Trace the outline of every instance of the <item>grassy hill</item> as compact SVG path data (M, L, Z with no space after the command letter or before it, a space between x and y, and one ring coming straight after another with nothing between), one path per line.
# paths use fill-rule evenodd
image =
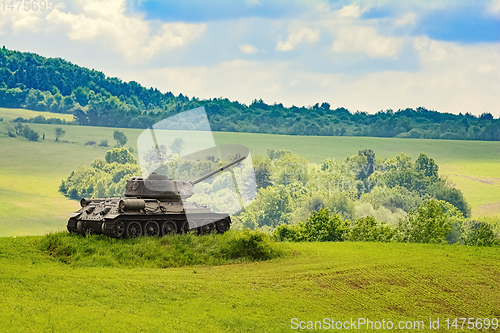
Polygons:
M0 121L0 236L42 234L50 230L61 230L65 228L67 215L78 208L77 202L68 200L58 193L58 188L62 180L81 164L89 165L94 159L103 157L108 148L104 147L85 145L89 140L99 142L105 138L112 146L114 128L67 126L42 124L29 124L37 132L46 134L46 140L39 142L30 142L24 139L7 137ZM372 148L377 155L388 158L404 152L415 158L419 153L423 152L434 158L441 168L440 173L449 177L463 192L473 209L473 216L500 215L500 142L443 140L403 139L385 138L289 136L260 134L215 132L214 136L217 143L236 143L246 145L253 155L266 153L267 148L288 149L316 163L326 158L340 160L350 155L356 154L359 149ZM0 118L13 119L18 116L33 117L37 115L26 110L0 109ZM129 141L125 147L131 147L136 151L136 138L143 130L123 129ZM54 127L61 127L67 132L60 142L55 142Z
M290 252L289 256L262 262L160 269L96 267L70 265L54 259L40 249L41 237L20 237L16 238L0 238L0 293L2 297L2 310L0 314L0 327L7 332L85 331L198 332L277 332L290 331L291 319L308 320L367 318L371 320L412 321L423 321L427 330L429 318L441 318L441 330L445 318L500 318L500 253L497 249L442 245L365 243L311 243L279 244Z

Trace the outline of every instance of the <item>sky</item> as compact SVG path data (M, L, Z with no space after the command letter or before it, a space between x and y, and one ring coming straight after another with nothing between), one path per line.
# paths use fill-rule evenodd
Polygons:
M470 1L402 1L380 0L366 1L286 0L185 0L181 1L163 0L56 0L50 3L52 9L17 8L20 2L15 0L13 9L7 0L5 8L0 2L0 44L10 49L32 52L48 57L58 57L127 81L136 81L146 86L202 99L223 97L249 104L255 99L263 99L267 104L282 103L286 106L309 106L327 101L334 107L345 107L352 111L376 112L380 110L424 107L442 112L479 114L487 112L500 117L500 0Z

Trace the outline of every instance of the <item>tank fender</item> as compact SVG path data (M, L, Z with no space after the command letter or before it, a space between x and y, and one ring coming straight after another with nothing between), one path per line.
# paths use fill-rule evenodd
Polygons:
M81 212L74 212L76 213L72 213L67 216L71 217L77 217L81 215L83 213Z

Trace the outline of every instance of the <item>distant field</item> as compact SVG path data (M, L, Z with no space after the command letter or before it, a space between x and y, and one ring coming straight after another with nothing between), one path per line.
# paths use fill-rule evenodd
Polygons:
M22 109L18 109L0 108L0 118L2 118L6 121L12 120L21 117L26 119L33 118L37 116L42 116L46 118L46 119L51 118L56 118L66 120L71 122L74 118L72 114L64 114L47 112L33 111Z
M0 236L41 234L50 230L64 229L68 214L79 207L75 201L68 200L58 193L58 188L62 180L81 164L89 165L95 158L102 158L108 148L85 145L87 141L95 141L98 145L101 140L108 140L111 147L116 143L113 139L114 128L51 125L45 124L29 124L33 129L46 135L46 140L39 142L30 142L22 138L8 138L0 121ZM214 132L216 143L233 143L246 145L253 155L266 153L266 149L288 149L316 163L326 158L340 160L357 153L359 149L372 148L378 156L388 158L404 152L416 158L421 151L435 159L440 166L440 173L446 176L462 190L473 209L473 216L487 216L500 215L500 142L407 139L387 138L287 136L260 134ZM133 129L123 129L129 140L125 147L132 147L137 153L136 138L143 130ZM34 116L25 110L0 109L0 118L8 119L6 115L24 111L27 118ZM66 132L59 142L55 142L54 127L62 127Z
M2 310L0 314L0 327L7 332L127 332L278 332L291 331L291 319L296 317L300 321L322 321L324 317L344 321L353 318L392 321L396 325L401 321L424 321L424 331L429 331L429 319L440 319L441 331L446 331L443 321L447 318L500 318L500 253L497 249L460 246L386 243L308 243L284 244L293 251L293 256L264 262L164 269L87 267L70 266L52 259L38 249L39 237L0 238L0 293L2 297Z

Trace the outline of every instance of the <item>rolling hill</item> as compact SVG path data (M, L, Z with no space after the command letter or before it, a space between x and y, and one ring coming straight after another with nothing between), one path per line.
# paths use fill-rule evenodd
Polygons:
M424 322L425 331L429 330L429 320L440 318L441 331L446 331L445 318L499 318L500 280L500 254L497 249L460 246L388 243L305 243L281 244L291 252L287 257L267 261L224 265L158 269L97 267L72 265L55 260L40 249L41 236L16 238L0 238L0 291L2 295L2 310L0 314L0 327L9 332L70 331L215 332L276 332L291 331L291 319L296 318L300 321L321 321L325 318L343 321L360 318L391 321L396 325L400 322Z

